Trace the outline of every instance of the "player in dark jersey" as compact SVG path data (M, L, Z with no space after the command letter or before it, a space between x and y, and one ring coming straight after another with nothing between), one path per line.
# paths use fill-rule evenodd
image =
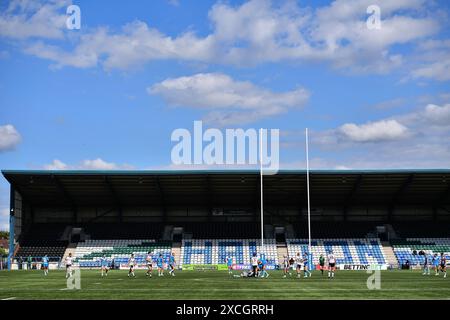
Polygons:
M325 259L322 254L321 254L319 258L319 265L322 276L323 276L324 270Z
M447 274L446 269L446 258L444 254L445 253L441 253L440 264L439 268L441 272L445 273L444 274L444 278L446 278Z
M425 254L424 257L423 271L423 275L430 275L429 260L427 254Z

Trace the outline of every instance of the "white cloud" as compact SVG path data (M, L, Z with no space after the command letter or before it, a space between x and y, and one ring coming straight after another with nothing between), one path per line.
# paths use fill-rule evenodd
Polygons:
M54 159L52 163L44 166L44 169L47 170L64 170L68 169L68 166L64 163L61 161L57 159Z
M87 159L82 161L76 165L69 165L57 159L55 159L49 164L42 166L46 170L120 170L124 170L133 169L133 166L126 164L117 164L112 162L108 162L100 158L94 159Z
M16 39L23 39L35 37L37 38L62 39L64 35L63 30L66 26L66 21L65 8L72 3L68 0L53 0L46 3L42 3L38 1L30 0L12 0L6 11L0 14L0 36Z
M248 123L263 118L280 114L291 108L300 108L308 101L309 95L308 91L302 88L298 88L294 90L286 92L278 93L259 87L247 81L237 81L224 74L216 73L202 73L191 76L167 79L159 83L153 85L147 89L149 94L161 96L169 105L193 107L211 111L204 119L208 122L223 125L241 123Z
M424 113L426 119L430 121L431 124L445 126L449 126L450 128L450 104L447 104L443 106L439 106L434 104L430 104L426 106Z
M365 124L359 125L352 123L348 123L341 126L338 130L341 133L347 138L355 142L373 142L382 141L397 140L406 137L408 130L404 125L395 120L383 120L375 122L370 122Z
M354 169L425 168L450 168L450 104L444 102L442 105L430 104L411 112L394 116L390 118L363 124L348 123L337 128L323 131L311 131L311 141L312 157L318 152L321 158L315 162L316 168L330 168L346 167ZM303 134L295 132L289 135L289 143L280 144L286 148L304 148ZM441 102L449 96L441 93L435 100ZM297 135L297 141L292 141L293 135ZM429 101L431 97L426 97L425 101Z
M416 69L412 71L412 78L422 78L433 79L437 80L442 81L450 80L450 55L446 58L429 64Z
M0 126L0 152L14 149L20 142L21 140L21 136L14 126L10 124Z
M83 169L92 170L115 170L119 168L117 164L109 162L107 162L99 158L91 160L84 160L81 165L82 170Z
M190 32L182 34L175 38L164 35L155 29L149 28L145 22L136 21L125 25L120 33L112 34L105 28L100 28L91 33L87 33L81 36L73 51L66 51L55 45L48 45L42 42L35 43L26 47L25 52L41 58L48 59L55 62L57 67L69 66L81 68L94 67L101 63L105 69L129 69L152 60L169 59L176 59L196 61L209 61L213 52L212 47L213 43L211 37L199 38Z
M416 58L417 62L412 68L409 76L404 80L413 79L419 79L443 81L450 80L450 38L445 40L429 40L422 43L419 48L419 52Z
M141 21L135 21L124 25L118 33L103 27L85 31L77 40L70 38L73 49L63 50L62 46L40 42L26 45L25 52L54 62L56 67L71 66L80 68L93 67L100 65L107 69L129 69L153 60L170 59L194 62L227 64L245 66L261 63L285 61L300 62L326 62L337 68L355 72L386 73L404 63L404 56L391 52L391 47L408 43L414 43L438 32L440 23L426 8L423 0L377 1L382 10L382 27L378 30L369 30L366 25L367 14L365 9L374 2L368 0L334 1L330 5L317 8L302 7L291 1L280 2L265 0L252 0L236 6L220 2L214 5L207 14L212 26L212 32L204 36L198 36L192 31L185 32L173 37L167 35ZM36 35L42 38L61 37L62 33L53 24L59 24L59 20L54 17L55 22L44 31L35 30ZM7 30L13 30L16 16L8 17L4 23ZM26 19L19 15L21 25L34 25L32 19ZM20 31L17 36L23 34L25 38L34 34L30 31Z
M78 68L88 68L97 65L99 52L95 52L87 48L79 47L73 52L67 52L54 45L48 45L42 42L37 42L28 46L23 50L28 54L36 56L40 58L52 60L53 61L57 61L57 63L51 67L56 68L60 68L64 66L70 66Z

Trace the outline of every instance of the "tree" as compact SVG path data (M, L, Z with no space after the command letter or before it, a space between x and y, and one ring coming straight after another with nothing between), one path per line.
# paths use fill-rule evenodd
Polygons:
M0 239L2 238L9 239L9 232L7 231L0 231Z

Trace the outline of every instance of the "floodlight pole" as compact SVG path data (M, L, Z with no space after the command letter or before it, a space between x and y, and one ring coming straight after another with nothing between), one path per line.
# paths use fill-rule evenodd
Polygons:
M308 253L311 254L311 233L310 212L310 189L309 168L309 160L308 139L308 129L307 127L305 131L306 135L306 163L307 193L307 203L308 209L307 207L308 213Z
M260 132L259 136L260 144L259 148L260 154L260 158L259 156L260 162L260 207L261 213L260 211L261 217L261 248L263 252L264 250L264 217L263 196L263 173L262 152L262 145L263 147L262 139L263 137L262 132L263 128L260 128Z

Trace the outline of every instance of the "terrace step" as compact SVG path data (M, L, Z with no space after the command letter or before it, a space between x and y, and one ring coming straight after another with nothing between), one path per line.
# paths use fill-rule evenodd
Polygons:
M381 243L384 255L388 264L391 265L396 266L398 265L398 261L396 257L393 249L389 242L385 242L381 242Z

